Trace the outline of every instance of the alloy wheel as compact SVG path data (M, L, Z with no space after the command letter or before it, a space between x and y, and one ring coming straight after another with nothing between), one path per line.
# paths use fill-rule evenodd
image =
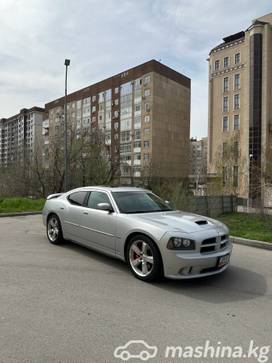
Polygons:
M131 267L138 276L145 277L149 275L152 271L154 266L154 257L151 249L148 243L144 241L140 240L135 240L131 245L129 251L129 260Z
M56 242L58 238L60 230L59 227L59 223L56 217L51 217L48 222L48 226L47 228L49 240L52 242Z

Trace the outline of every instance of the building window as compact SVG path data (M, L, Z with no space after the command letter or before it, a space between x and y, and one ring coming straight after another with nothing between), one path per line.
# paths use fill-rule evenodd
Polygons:
M114 118L117 118L119 116L119 112L118 111L114 111Z
M150 159L150 154L144 154L144 161L149 161Z
M229 90L229 78L227 77L225 77L223 81L223 90L224 92L228 92Z
M144 118L144 122L147 123L151 122L150 121L150 116L148 115L147 114Z
M144 141L144 147L145 149L149 148L150 145L149 141Z
M144 134L145 136L149 136L150 132L150 128L145 128L144 130Z
M141 104L136 104L135 107L135 112L140 111L141 111Z
M235 141L233 145L233 155L235 160L237 160L239 155L239 142L237 141Z
M135 140L140 140L141 138L141 131L140 129L136 130L135 130L134 136L135 134L134 138L135 136Z
M218 60L216 60L214 64L214 68L215 70L219 70L220 66L220 61Z
M116 122L114 124L114 129L117 130L118 130L119 126L119 124L120 123Z
M233 185L234 187L238 187L238 166L233 166Z
M234 97L234 108L235 110L240 109L240 96L239 94L235 94Z
M227 180L227 168L225 167L223 167L222 172L222 176L223 184L225 187Z
M228 116L224 116L223 119L223 132L229 131L228 130Z
M120 137L121 135L121 142L126 142L130 141L131 138L130 131L122 131Z
M114 104L117 106L119 103L119 99L117 97L114 101Z
M150 89L145 89L144 94L144 96L147 96L145 97L150 96Z
M238 115L234 115L234 119L233 122L234 120L233 126L234 130L239 130L240 128L240 116Z
M151 80L150 75L146 76L144 78L144 84L146 85L150 83L150 78Z
M134 144L134 148L141 148L141 141L135 141Z
M92 109L92 113L96 112L96 106L93 106Z
M120 147L120 152L123 153L127 153L131 152L131 144L129 143L124 143L126 144L121 144Z
M117 87L115 87L115 94L118 94L119 92L119 88Z
M92 97L92 102L95 102L96 100L96 96L94 94Z
M139 88L141 86L142 80L140 79L136 79L134 83L135 87L135 88Z
M228 67L229 65L229 57L225 57L224 60L224 68Z
M149 103L146 103L145 106L145 112L150 112L150 107Z
M134 127L137 128L141 127L141 118L142 117L138 116L134 118Z
M228 96L224 96L223 99L223 112L228 112L229 106Z
M239 64L241 60L241 58L240 53L236 53L235 56L235 64Z
M234 88L235 90L240 89L240 74L235 74L234 83Z

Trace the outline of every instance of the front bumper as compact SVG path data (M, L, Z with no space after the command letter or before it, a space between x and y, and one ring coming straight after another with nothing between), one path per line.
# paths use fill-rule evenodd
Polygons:
M229 239L226 248L207 253L201 253L199 248L193 251L168 250L165 243L164 246L165 246L161 252L163 261L164 269L164 273L165 277L172 279L187 279L203 277L217 274L222 272L228 268L230 259L229 259L228 263L220 267L218 263L220 257L227 255L231 256L232 250L232 244ZM200 247L203 236L199 240L198 238L197 243ZM196 240L196 236L192 239Z

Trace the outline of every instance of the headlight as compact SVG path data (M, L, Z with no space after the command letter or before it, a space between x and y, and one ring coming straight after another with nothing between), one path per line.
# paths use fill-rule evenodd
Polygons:
M179 237L172 237L168 242L167 247L168 249L175 250L191 250L195 249L195 243L193 240L181 238Z

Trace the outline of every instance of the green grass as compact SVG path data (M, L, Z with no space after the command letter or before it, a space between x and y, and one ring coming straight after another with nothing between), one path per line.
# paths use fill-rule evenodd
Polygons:
M250 239L264 241L272 243L272 216L263 216L251 214L241 213L227 213L217 218L228 226L230 230L230 234L233 236L241 237Z
M19 197L14 197L10 198L0 198L0 214L3 213L22 212L37 211L41 211L43 208L45 201L44 199L34 199Z

